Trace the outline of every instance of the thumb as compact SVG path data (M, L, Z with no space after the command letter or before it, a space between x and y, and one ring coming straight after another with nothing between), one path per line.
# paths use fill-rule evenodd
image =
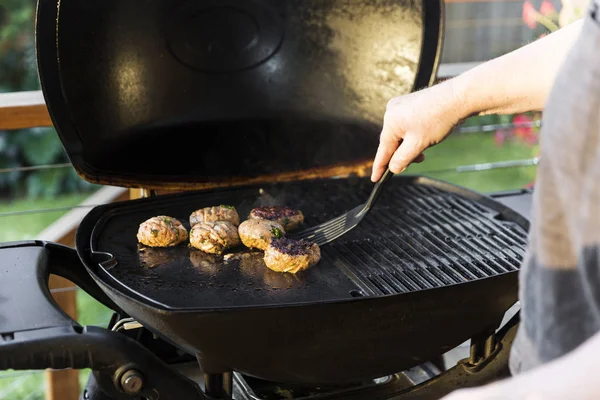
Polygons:
M403 172L406 168L422 154L426 147L418 135L409 132L405 135L404 139L392 157L389 165L391 172L395 173L395 174Z
M394 134L390 126L390 124L384 121L384 123L380 138L380 142L378 148L374 161L371 179L373 182L377 182L381 176L382 176L388 165L392 156L399 146L399 140L394 138Z

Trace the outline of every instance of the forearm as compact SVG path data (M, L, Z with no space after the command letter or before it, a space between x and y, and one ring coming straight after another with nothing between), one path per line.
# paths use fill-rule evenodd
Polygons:
M456 96L460 101L461 107L465 107L462 114L466 115L499 114L509 114L543 109L557 73L566 55L580 33L583 20L579 20L545 37L516 50L482 64L449 81L452 85Z

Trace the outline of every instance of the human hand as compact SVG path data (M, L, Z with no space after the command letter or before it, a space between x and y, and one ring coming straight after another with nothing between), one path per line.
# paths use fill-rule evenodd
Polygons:
M465 105L456 93L452 79L426 89L403 96L394 98L388 102L378 149L374 163L371 178L373 182L378 181L389 164L391 172L396 173L402 172L413 162L420 162L424 160L423 151L428 148L442 141L457 123L468 116Z

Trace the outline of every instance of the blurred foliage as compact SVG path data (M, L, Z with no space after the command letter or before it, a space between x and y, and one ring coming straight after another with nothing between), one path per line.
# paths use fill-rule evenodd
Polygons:
M0 92L9 92L39 90L35 50L34 27L36 2L32 0L4 0L2 6L5 11L5 22L0 28ZM35 128L15 131L0 131L0 169L45 165L69 162L55 129L49 128ZM5 197L19 197L25 195L31 198L41 197L50 198L59 194L91 190L94 186L82 180L71 167L31 171L16 171L0 173L0 193Z
M0 92L6 92L28 90L35 90L39 88L35 58L34 35L35 1L29 0L4 0L2 5L6 11L6 20L0 31Z

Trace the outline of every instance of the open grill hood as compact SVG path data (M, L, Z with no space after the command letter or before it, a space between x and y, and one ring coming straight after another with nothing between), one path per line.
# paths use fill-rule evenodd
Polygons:
M38 65L41 83L50 114L77 173L90 182L122 186L171 189L191 189L209 186L338 175L367 171L376 149L383 114L388 99L429 85L435 76L442 40L442 1L380 0L243 0L195 1L169 0L80 2L74 1L41 0L38 5L37 38Z

